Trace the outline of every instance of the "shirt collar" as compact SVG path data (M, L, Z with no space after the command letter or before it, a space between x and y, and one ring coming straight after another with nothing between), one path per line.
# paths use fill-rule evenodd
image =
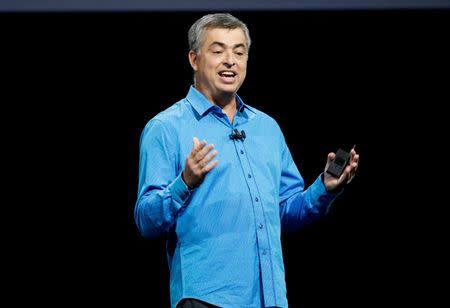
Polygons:
M238 112L241 112L243 116L249 118L247 119L252 119L256 116L256 112L253 107L250 106L244 103L242 99L241 99L239 95L236 95L237 101L237 108ZM251 112L246 112L246 111L250 111Z
M208 101L206 97L192 85L189 90L188 94L186 98L188 102L189 102L199 115L203 116L210 110L216 106ZM236 94L237 102L237 110L243 114L245 114L250 120L256 115L256 111L251 107L244 103L242 99ZM244 112L248 110L251 112Z
M214 105L208 101L204 95L193 86L191 86L189 90L188 94L186 98L189 103L190 103L197 113L203 116L211 109L215 106Z

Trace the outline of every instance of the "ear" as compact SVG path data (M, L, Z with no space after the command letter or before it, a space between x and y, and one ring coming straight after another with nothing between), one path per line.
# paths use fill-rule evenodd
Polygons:
M198 58L197 54L193 51L191 50L188 55L190 64L195 73L196 72L198 68L197 63Z

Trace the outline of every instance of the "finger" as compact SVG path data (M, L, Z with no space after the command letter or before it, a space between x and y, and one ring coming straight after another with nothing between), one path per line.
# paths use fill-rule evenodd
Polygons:
M195 136L194 138L194 146L191 152L192 157L195 157L196 154L203 149L203 147L208 143L204 140L200 142L199 141Z
M191 150L191 154L195 152L199 145L199 141L197 137L193 137L193 145Z
M194 150L197 146L198 148L199 143L200 143L198 138L197 137L193 137L193 145L194 143L193 148Z
M355 173L358 168L359 164L359 155L355 155L354 159L350 162L350 166L352 167L352 172Z
M348 184L352 181L355 175L354 173L351 173L348 178L347 183Z
M358 165L356 163L352 163L347 182L347 184L351 182L353 179L356 173L357 167Z
M211 152L201 160L201 164L202 168L203 168L208 165L208 163L219 153L217 152L219 151L215 150Z
M350 183L353 177L352 171L352 167L350 165L346 167L343 175L345 179L345 181L347 184Z
M207 154L214 148L214 144L210 144L200 149L202 150L198 152L195 157L198 162L204 159Z
M206 165L203 170L204 170L205 173L208 173L209 172L218 165L218 160L216 160Z

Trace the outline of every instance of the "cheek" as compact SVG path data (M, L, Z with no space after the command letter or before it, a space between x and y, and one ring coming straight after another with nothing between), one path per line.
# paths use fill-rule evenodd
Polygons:
M216 70L218 66L218 64L214 62L209 62L206 67L206 68L210 74L215 74Z
M247 68L247 62L244 62L239 65L240 69L242 72L246 72Z
M240 72L241 70L240 75L242 75L244 78L246 75L246 73L247 67L248 66L244 65L242 67L241 65Z

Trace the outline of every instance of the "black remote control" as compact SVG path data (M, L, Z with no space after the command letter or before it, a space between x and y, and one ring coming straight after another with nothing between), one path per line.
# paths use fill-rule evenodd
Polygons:
M327 169L326 172L334 176L339 178L342 174L349 161L350 157L350 153L343 150L339 148L336 153L336 155L334 159L330 162L330 164Z

